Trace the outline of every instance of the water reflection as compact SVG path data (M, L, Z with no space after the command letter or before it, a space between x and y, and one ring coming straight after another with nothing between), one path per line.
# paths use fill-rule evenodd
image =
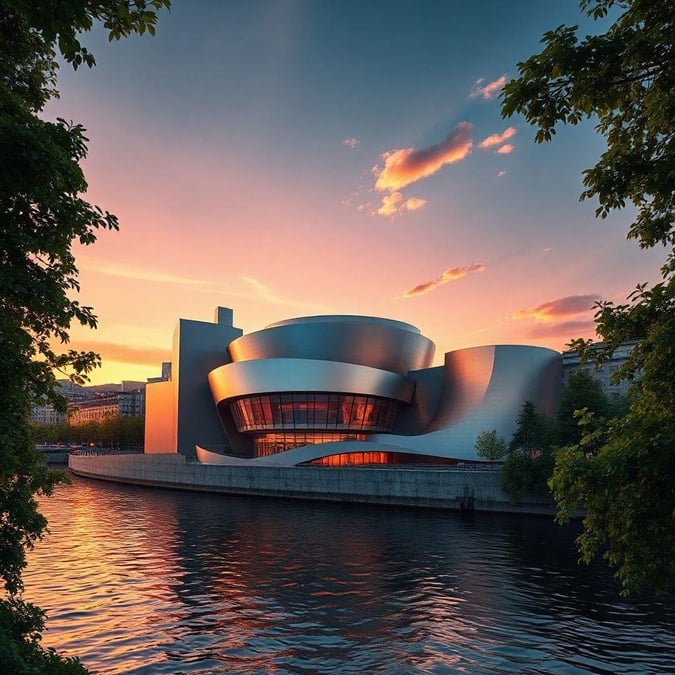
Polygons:
M165 673L259 672L263 673L384 672L666 672L675 654L672 641L673 609L664 602L624 602L619 598L608 574L600 567L578 567L573 546L574 528L560 529L544 519L479 515L470 521L448 512L283 501L161 491L77 479L43 504L53 532L30 556L26 595L50 613L45 643L81 656L89 668L106 672Z

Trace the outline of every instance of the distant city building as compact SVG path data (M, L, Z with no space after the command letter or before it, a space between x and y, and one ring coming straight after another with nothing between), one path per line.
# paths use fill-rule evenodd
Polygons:
M232 309L217 308L214 323L180 319L174 335L171 380L147 384L145 453L179 453L207 464L270 465L284 466L307 465L334 466L354 465L451 464L459 460L478 460L474 445L479 433L492 429L505 438L512 437L523 402L529 399L542 413L555 414L560 392L562 359L559 352L540 347L516 345L489 345L447 352L442 366L432 366L435 345L412 325L394 320L362 316L313 316L284 320L247 335L233 325Z
M67 416L56 412L52 404L39 404L32 407L31 418L36 424L52 426L58 426L68 422L73 425L83 424L89 421L96 421L119 415L125 417L143 416L145 412L145 383L136 381L124 381L114 384L95 385L84 387L65 379L57 381L57 393L65 397L69 404Z
M626 362L638 341L628 341L617 348L610 359L598 367L592 362L581 363L578 352L572 350L563 352L563 386L572 373L581 370L586 371L600 382L606 394L610 395L614 394L625 395L631 383L627 380L622 380L617 383L611 381L614 373ZM595 343L592 348L600 350L602 343Z
M95 395L93 392L67 379L57 380L57 393L65 397L67 401L71 402L87 400Z
M47 426L60 426L66 421L66 415L55 410L53 404L46 404L44 405L33 405L31 412L31 420L37 424Z
M147 379L147 383L153 383L167 381L171 381L171 362L162 362L161 367L161 376Z
M132 417L143 416L145 412L145 389L138 389L133 391L108 393L89 400L72 403L69 407L69 420L71 425L78 426L93 421L98 422L108 418L117 416L126 417Z

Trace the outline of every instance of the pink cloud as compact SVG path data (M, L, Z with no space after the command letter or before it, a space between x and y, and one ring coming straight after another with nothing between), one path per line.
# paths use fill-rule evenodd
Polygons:
M358 138L352 137L353 138L348 138L343 140L342 143L345 147L352 149L356 148L359 144L360 142Z
M491 100L498 96L507 81L507 76L506 74L493 81L483 85L484 78L477 80L471 90L469 97L474 98L481 98L485 100Z
M497 149L497 153L502 155L509 154L514 150L514 145L512 144L506 144Z
M478 146L481 149L485 150L503 143L507 140L513 137L516 133L515 127L509 127L501 133L492 134L481 141Z
M601 296L594 294L589 294L585 295L568 296L552 300L541 304L531 309L522 309L515 312L511 317L515 319L521 319L532 318L538 321L547 322L551 322L559 317L570 316L580 314L591 310L593 304L601 300Z
M563 337L571 340L577 337L593 337L596 333L596 324L591 320L573 320L554 324L537 324L531 327L527 332L527 336L533 338Z
M497 174L498 177L502 177L507 174L505 170L500 170Z
M406 148L383 153L384 167L373 167L373 172L376 176L375 188L379 191L396 191L423 178L433 175L444 166L462 160L470 153L472 146L471 123L462 122L439 143L423 149Z
M484 271L486 266L482 263L476 263L469 266L460 266L448 269L435 279L418 285L404 293L403 297L412 297L428 293L439 286L466 276L471 273Z

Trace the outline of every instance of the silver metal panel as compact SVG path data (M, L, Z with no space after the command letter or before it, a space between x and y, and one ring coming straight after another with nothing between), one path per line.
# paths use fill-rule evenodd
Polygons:
M221 366L209 372L208 379L214 401L219 404L238 397L266 393L295 392L329 392L357 394L381 397L409 403L413 396L414 384L410 379L389 371L349 363L289 358L277 358L252 361L241 361Z
M241 458L219 454L197 446L196 451L198 461L205 464L249 466L294 466L325 457L338 454L357 452L405 452L411 454L423 454L413 449L408 449L380 442L374 443L367 441L342 441L302 446L275 455L253 458ZM339 467L334 469L339 471Z
M360 315L314 315L287 319L268 324L265 328L267 329L280 326L305 324L328 323L344 323L376 324L393 328L400 330L406 330L420 335L420 330L416 327L409 323L386 318Z
M515 430L517 417L524 401L532 401L541 412L552 414L556 411L560 389L562 362L560 353L545 348L522 346L487 346L447 353L445 367L433 369L433 380L442 379L442 390L433 396L425 396L424 392L416 392L413 407L420 393L424 403L435 409L416 417L418 425L424 419L428 420L425 428L407 429L407 435L378 433L369 435L368 441L328 443L297 448L273 456L244 461L259 465L264 464L289 466L343 452L378 451L403 452L455 459L478 460L474 447L476 437L483 431L494 429L509 442ZM229 459L205 458L200 461L231 463ZM327 381L319 391L334 390ZM211 372L243 365L234 363ZM282 375L275 386L283 386L284 379ZM330 376L330 371L314 374Z
M410 324L371 317L341 316L332 317L320 316L296 319L280 322L260 331L248 334L232 342L228 348L232 360L236 362L266 359L291 358L350 363L398 373L404 375L410 371L430 367L435 348L433 343Z
M502 345L501 346L472 348L449 353L446 359L442 396L435 414L425 429L411 435L395 434L374 434L368 439L399 446L407 450L413 448L426 454L447 458L477 460L474 445L478 433L493 429L508 442L516 429L516 420L525 401L532 401L540 412L552 414L556 411L561 387L562 358L558 352L541 347ZM485 373L491 360L490 374ZM467 381L460 381L465 376Z

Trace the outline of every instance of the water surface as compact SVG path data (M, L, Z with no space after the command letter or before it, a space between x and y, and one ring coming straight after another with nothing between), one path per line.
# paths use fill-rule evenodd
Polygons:
M670 600L624 601L603 566L579 567L573 544L576 528L560 528L547 519L479 514L468 520L453 512L292 501L179 492L93 481L74 477L72 486L63 486L42 505L52 531L30 555L25 597L49 612L44 644L81 658L92 671L104 673L507 673L675 673L675 613Z

